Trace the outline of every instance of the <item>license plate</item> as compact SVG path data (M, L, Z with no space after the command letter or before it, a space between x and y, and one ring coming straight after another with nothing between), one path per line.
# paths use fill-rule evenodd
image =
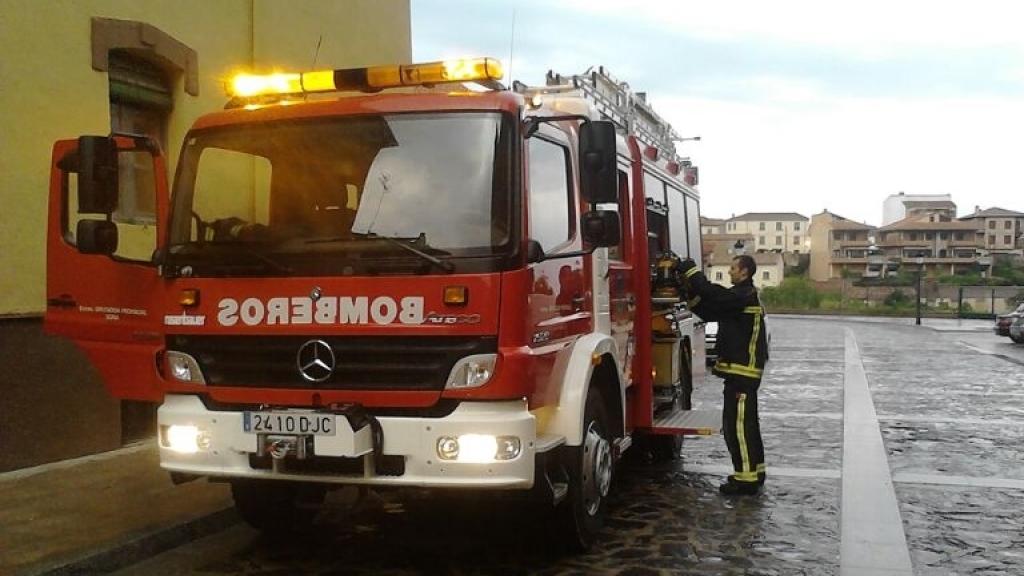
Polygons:
M305 413L266 412L243 412L243 432L250 433L301 434L320 436L334 436L336 432L335 425L335 416L331 414Z

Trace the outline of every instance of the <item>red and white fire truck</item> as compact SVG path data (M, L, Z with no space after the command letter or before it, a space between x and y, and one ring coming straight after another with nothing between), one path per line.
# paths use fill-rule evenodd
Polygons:
M545 87L501 86L501 64L491 58L237 78L226 109L200 117L184 140L172 188L168 187L164 155L151 139L134 135L84 136L54 145L48 228L47 329L79 343L115 397L157 402L160 463L177 481L201 477L230 482L238 509L247 522L269 531L311 522L310 504L338 485L494 491L551 502L569 543L582 549L594 542L617 460L633 445L667 458L678 454L683 434L714 431L719 416L689 410L694 378L703 376L703 336L658 263L668 252L701 260L696 171L674 153L675 132L644 100L602 70L575 77L550 74ZM133 238L117 217L119 202L146 194L155 198L156 252L139 256L132 253Z

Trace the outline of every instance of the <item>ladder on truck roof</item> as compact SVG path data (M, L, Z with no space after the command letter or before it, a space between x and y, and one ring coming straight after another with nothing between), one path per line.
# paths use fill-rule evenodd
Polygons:
M646 100L646 92L633 93L626 82L619 82L601 66L595 70L591 70L583 74L567 76L549 71L546 77L546 82L548 89L559 87L570 89L579 90L581 95L592 104L604 118L612 121L629 132L635 134L640 141L656 148L669 159L677 159L675 142L682 139L669 122L658 115Z

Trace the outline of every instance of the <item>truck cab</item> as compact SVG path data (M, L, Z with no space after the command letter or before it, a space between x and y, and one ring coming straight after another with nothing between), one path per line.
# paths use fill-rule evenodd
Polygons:
M279 530L312 521L307 511L331 488L344 485L495 490L550 501L571 547L586 548L595 540L617 458L641 436L677 454L681 434L708 431L710 426L683 422L694 375L704 368L694 320L676 295L652 295L652 271L657 255L672 251L700 259L699 240L696 194L667 159L656 160L628 126L617 126L580 95L512 91L500 86L500 65L491 59L239 78L226 109L200 117L186 136L171 187L160 147L142 136L87 136L55 143L52 166L48 244L47 329L75 340L87 353L115 397L159 402L157 438L162 466L178 481L200 477L230 482L241 516L263 530ZM133 237L111 217L124 191L151 190L157 206L155 249L149 257L132 252ZM466 90L464 81L485 87L479 92Z

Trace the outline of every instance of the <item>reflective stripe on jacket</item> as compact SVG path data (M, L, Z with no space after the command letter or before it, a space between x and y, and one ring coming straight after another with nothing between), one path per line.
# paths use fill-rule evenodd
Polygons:
M686 275L690 296L690 309L704 320L718 322L717 347L718 359L713 368L713 373L720 376L732 375L755 379L761 379L767 358L767 339L763 307L759 300L757 290L749 279L730 288L712 283L695 268L688 271Z

